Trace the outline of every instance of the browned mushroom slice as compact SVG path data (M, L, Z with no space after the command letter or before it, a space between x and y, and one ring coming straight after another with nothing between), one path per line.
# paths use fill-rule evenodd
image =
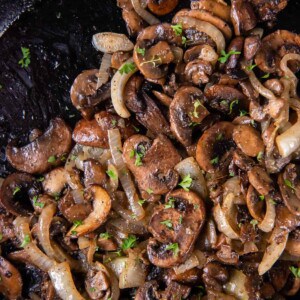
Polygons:
M178 4L178 0L159 0L161 1L153 0L147 0L147 5L150 11L159 16L165 15L171 12L175 9Z
M1 244L9 239L13 239L15 236L13 222L14 217L10 214L7 213L9 212L4 209L6 208L0 208L0 226L1 230L0 231L2 235L2 239L0 241Z
M243 152L238 149L233 153L233 163L239 168L245 171L249 171L255 164L254 160L249 157L243 153Z
M248 175L249 181L259 194L264 196L270 193L271 190L273 190L273 182L266 171L261 167L259 166L255 166L247 173Z
M27 215L32 212L32 208L30 204L29 198L31 198L40 193L40 187L38 183L34 181L34 177L24 173L13 173L6 178L3 183L1 187L0 194L0 202L3 207L9 212L16 216L21 215Z
M188 63L185 68L184 73L185 74L188 81L193 83L195 85L201 85L205 84L209 82L209 79L212 74L213 70L211 63L201 59L197 59Z
M290 211L294 214L298 216L300 215L300 183L299 178L300 170L299 166L298 166L294 164L288 164L285 169L283 173L279 174L278 180L278 184L280 189L281 194L285 204Z
M236 35L240 35L252 29L256 26L257 22L257 20L251 4L242 0L234 0L230 3L232 3L231 10L231 19L233 24L234 30Z
M182 87L178 89L170 106L170 117L171 129L177 139L185 146L190 146L192 143L192 134L194 125L202 123L202 121L209 113L203 104L203 96L202 92L198 88L192 87Z
M184 60L187 64L188 63L194 60L201 59L214 63L217 61L218 57L218 56L214 49L209 45L197 45L186 50L184 54Z
M290 53L295 53L300 54L300 36L294 33L284 30L279 30L263 38L261 47L255 57L255 63L260 69L266 73L273 73L277 72L280 76L282 73L281 69L279 65L282 58L285 54ZM299 62L295 61L290 61L288 65L295 74L300 68Z
M7 299L12 300L20 299L21 297L23 282L22 283L22 278L18 270L7 260L1 256L0 257L0 293L2 293Z
M133 57L136 65L143 75L148 79L156 80L165 77L167 73L168 69L168 64L172 62L175 58L171 49L170 46L182 46L182 38L180 35L176 35L170 24L165 23L162 24L150 26L143 30L139 35L135 46L134 53ZM138 53L137 49L145 49L145 53L144 57L141 53Z
M227 52L229 53L230 51L236 53L236 54L231 55L228 59L226 63L226 71L230 69L234 69L237 67L243 48L244 42L244 38L242 37L236 37L231 41L229 46L228 47ZM238 54L239 53L241 54Z
M279 12L285 8L288 2L287 0L250 0L253 6L259 17L259 21L276 21L277 15Z
M55 195L60 194L63 189L67 183L67 175L65 170L63 167L59 167L52 170L48 173L46 174L42 183L44 191L44 192L51 196Z
M244 55L245 59L251 61L249 60L253 59L259 49L261 45L261 41L260 36L256 35L252 35L245 38L244 47Z
M196 239L205 221L205 205L201 198L193 192L188 192L182 189L180 189L170 193L166 198L166 202L165 206L161 206L155 211L150 220L149 225L149 230L154 237L148 242L147 250L149 259L154 265L165 268L169 268L179 263L184 262L191 252Z
M247 110L249 103L244 94L234 87L220 84L216 84L205 89L205 95L209 102L210 106L223 112L227 114L232 114L237 106Z
M113 53L113 54L111 58L111 67L118 70L123 64L124 63L129 59L130 59L131 55L130 53L121 51L120 51Z
M86 201L85 201L81 203L76 203L73 195L72 191L67 191L67 192L60 200L58 206L60 211L67 220L72 223L75 221L81 221L85 219L90 214L92 210L92 206L90 202ZM80 191L76 191L80 193L82 192Z
M84 171L84 183L86 187L93 185L99 185L103 187L104 187L105 183L106 183L107 179L105 171L103 167L98 161L91 159L84 161L83 165Z
M221 122L217 123L207 130L204 133L199 140L197 146L196 155L196 159L201 168L205 171L210 173L214 173L218 169L222 170L226 168L230 163L229 159L226 155L232 148L236 148L232 138L233 131L235 126L228 122ZM226 161L221 160L226 156Z
M290 233L289 238L286 245L285 251L291 255L299 257L300 255L300 230L298 229L296 229Z
M125 141L123 151L123 157L126 164L136 179L141 190L145 190L150 194L164 194L173 189L177 184L179 176L177 172L173 169L177 163L181 160L181 158L177 151L169 140L165 136L160 135L153 141L152 146L150 139L145 136L139 135L134 135Z
M260 195L259 196L251 184L248 189L246 200L248 211L249 209L249 212L253 218L260 222L263 220L264 216L264 200L264 196Z
M99 71L98 69L88 70L84 71L79 75L77 77L74 81L70 92L71 100L73 104L82 114L84 118L90 119L95 111L95 106L104 101L110 98L110 82L104 85L99 89L97 89L97 85L98 79L97 75Z
M220 18L229 23L231 23L230 13L231 7L224 2L225 1L205 0L201 0L195 1L191 1L191 8L197 10L203 10L207 11Z
M183 9L176 14L174 18L174 22L176 19L176 17L181 16L187 16L195 18L204 21L208 22L212 24L222 31L222 32L226 38L227 39L231 39L232 35L232 32L230 26L224 21L219 17L207 11L203 10L191 10Z
M54 165L58 165L63 157L70 151L71 145L71 130L62 119L58 118L51 120L49 126L42 136L39 137L29 144L19 148L12 146L11 142L7 145L6 152L6 156L11 165L18 170L32 174L43 173L50 169Z
M131 3L131 0L118 0L117 2L118 6L122 9L122 16L126 24L127 30L130 36L137 36L145 26L145 24L141 17L137 14L133 7Z
M247 155L253 157L257 157L259 154L264 152L264 145L263 141L260 136L259 132L250 125L238 125L234 128L233 135L233 139L237 146Z
M281 204L276 206L276 227L285 228L286 228L290 231L292 231L298 227L299 225L300 227L300 216L293 214L290 211L290 210L284 205Z

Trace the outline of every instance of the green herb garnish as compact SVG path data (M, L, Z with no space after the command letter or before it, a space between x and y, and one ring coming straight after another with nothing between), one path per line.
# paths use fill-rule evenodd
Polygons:
M82 222L84 221L79 220L75 220L73 223L73 229L75 229L84 223Z
M123 64L119 70L119 72L122 74L120 75L127 74L128 74L136 70L136 65L133 63L126 63L124 64Z
M166 209L170 208L174 208L175 207L174 203L176 200L174 198L170 197L168 201L167 203L166 201L165 207Z
M25 47L21 47L21 51L22 51L23 58L19 60L18 64L21 65L22 68L27 68L29 65L31 61L30 49Z
M253 218L250 222L251 225L255 228L255 227L258 223L258 221L254 219Z
M14 197L17 193L21 191L21 188L17 186L14 190L13 193L13 195Z
M179 246L178 243L174 243L170 244L166 246L166 250L172 250L174 254L175 257L179 256L178 255L179 250Z
M288 268L291 270L289 271L291 271L295 278L300 278L300 268L292 266Z
M147 201L143 199L139 199L141 200L138 200L138 204L141 206L143 206L143 204Z
M107 170L106 173L111 179L117 179L117 175L111 170Z
M107 232L103 232L105 233L102 233L98 236L102 239L106 239L106 240L111 238L113 236Z
M232 114L233 108L233 106L238 104L239 102L239 100L237 99L235 100L234 100L230 103L229 110L229 114Z
M146 191L149 195L153 193L153 190L151 188L147 188Z
M52 164L56 163L56 157L53 155L48 158L48 162Z
M256 64L252 64L252 65L247 66L247 70L252 71L257 65Z
M172 224L171 220L167 220L160 222L161 224L166 226L168 229L172 229L173 228L173 224Z
M179 184L179 186L181 186L185 191L189 191L189 189L191 185L193 180L190 175L190 174L186 175L185 175L182 180Z
M175 34L175 35L179 36L182 35L183 27L182 29L182 24L177 24L175 25L171 25L171 27L173 30Z
M263 157L263 153L264 152L260 151L257 156L257 160L260 161L261 161Z
M210 161L211 164L213 165L217 165L219 161L219 157L217 156L211 160Z
M143 55L141 56L145 56L145 50L146 52L145 48L141 48L137 47L136 50L137 53Z
M265 196L263 195L259 195L259 199L262 201L265 200Z
M38 201L38 196L34 196L33 199L33 205L37 207L43 208L45 205L45 203L39 202Z
M26 234L24 237L24 239L21 244L20 247L23 248L28 244L30 243L31 239L30 240L30 235Z
M129 235L128 238L126 238L123 242L121 246L122 250L125 250L135 247L137 240L136 236L133 235Z
M234 55L238 55L242 53L240 51L236 51L232 50L227 53L223 50L221 50L221 57L219 57L218 61L222 63L226 63L230 56Z
M285 185L293 190L295 190L295 188L291 181L287 179L284 180Z
M266 74L260 78L265 79L266 79L270 77L270 73L268 73Z

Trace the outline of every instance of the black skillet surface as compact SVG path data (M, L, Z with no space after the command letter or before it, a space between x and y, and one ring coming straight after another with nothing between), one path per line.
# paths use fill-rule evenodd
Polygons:
M126 32L125 26L115 0L13 0L0 0L0 32L19 16L18 20L13 23L0 39L0 157L0 176L5 176L12 171L5 161L4 149L9 139L17 138L26 143L29 131L34 128L46 129L50 118L60 115L72 125L80 116L72 106L70 101L69 94L70 87L74 79L82 70L99 67L101 56L93 47L91 43L91 38L94 33L103 31ZM288 7L280 15L276 28L286 29L300 33L300 0L290 0ZM31 63L28 69L23 69L17 64L21 57L21 46L29 48L31 53ZM182 1L181 7L188 7L189 1ZM294 299L300 299L297 295Z

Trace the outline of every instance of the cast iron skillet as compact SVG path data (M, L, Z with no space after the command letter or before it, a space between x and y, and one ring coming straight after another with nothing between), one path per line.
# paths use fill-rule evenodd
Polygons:
M45 129L51 118L60 115L72 125L81 117L72 106L69 96L70 87L74 79L82 70L94 68L98 68L101 56L93 47L91 43L91 38L94 33L103 31L126 32L125 26L115 0L0 0L0 33L5 29L7 29L0 39L0 178L8 175L12 170L6 162L4 152L8 140L17 139L22 143L26 143L29 131L35 128ZM288 7L279 16L279 20L276 28L285 29L300 33L300 0L290 0ZM17 64L21 57L21 46L29 48L31 53L31 62L28 69L23 69ZM189 0L181 0L180 7L189 7ZM298 300L300 296L293 297ZM167 21L172 16L167 16Z

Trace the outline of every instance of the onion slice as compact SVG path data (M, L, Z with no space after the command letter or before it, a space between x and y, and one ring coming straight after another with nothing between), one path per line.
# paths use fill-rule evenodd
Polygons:
M160 22L160 20L158 19L150 13L143 8L141 3L140 1L142 0L131 0L131 3L134 9L139 16L149 24L152 25L159 24Z
M98 79L96 88L97 90L104 84L109 80L109 76L108 69L110 68L111 64L111 55L107 53L104 53L99 70L97 77Z
M134 73L138 71L138 70L135 66L135 69L127 73L125 73L121 74L120 69L122 69L124 65L130 63L130 64L134 63L133 58L129 58L114 75L111 81L111 97L113 106L117 114L123 118L128 118L130 117L130 113L126 107L124 101L123 93L127 82Z
M198 32L203 32L213 39L212 40L216 43L218 55L219 54L220 54L222 50L224 50L226 45L225 40L225 39L222 32L215 26L205 21L202 21L192 17L183 16L179 16L177 17L176 18L176 22L182 24L183 29L195 28Z
M133 50L134 46L134 44L130 41L126 35L117 33L109 32L102 32L97 34L93 35L92 42L94 47L99 51L106 53L113 53L119 51L123 51L127 52Z
M190 157L183 160L176 165L174 169L179 173L182 178L188 175L190 175L193 180L191 186L191 190L199 194L204 201L208 196L208 192L206 182L202 172L198 164L194 158Z
M119 129L109 129L108 132L109 144L112 156L119 175L120 181L122 185L129 202L131 210L135 216L136 220L139 220L143 218L145 214L144 210L138 203L139 198L133 181L124 161L122 155L122 148L123 150L121 139L121 135Z
M48 273L51 279L53 285L57 294L64 300L84 300L84 299L77 290L73 280L70 268L68 264L69 263L64 262L63 263L57 264L51 267Z
M275 227L270 237L270 243L266 249L262 260L258 267L258 272L260 276L261 276L267 272L274 264L278 259L284 250L288 239L289 233L286 229L282 229L277 227Z
M272 203L272 199L268 196L266 196L266 212L264 218L260 224L258 224L258 228L263 231L265 232L269 232L273 229L275 222L276 213L275 204Z

